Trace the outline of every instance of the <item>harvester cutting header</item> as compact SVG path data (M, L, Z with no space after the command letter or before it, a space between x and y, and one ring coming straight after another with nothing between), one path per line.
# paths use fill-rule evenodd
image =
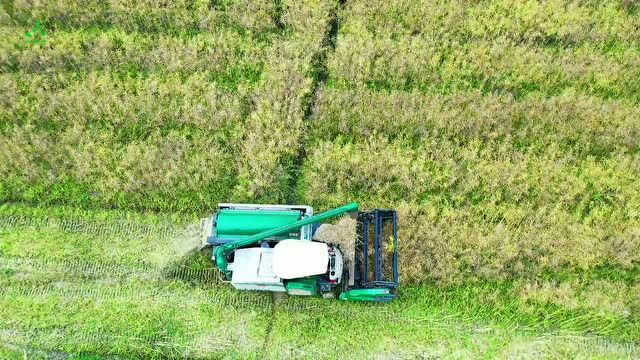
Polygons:
M358 203L352 203L314 215L312 207L299 205L231 204L223 203L218 205L216 213L204 220L204 245L213 247L213 260L224 279L240 290L255 290L285 293L292 295L320 295L325 298L339 298L345 300L376 301L389 301L395 298L398 280L397 211L387 209L378 209L358 212ZM315 241L313 237L321 222L348 212L357 219L357 232L351 251L345 252L336 243Z

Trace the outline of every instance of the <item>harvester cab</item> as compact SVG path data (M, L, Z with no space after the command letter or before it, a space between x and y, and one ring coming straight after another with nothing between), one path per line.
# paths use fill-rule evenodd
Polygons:
M237 289L278 292L293 295L311 295L360 301L389 301L395 298L398 280L397 215L395 210L381 209L359 212L357 202L314 215L310 206L282 205L234 204L219 204L215 214L204 220L204 245L212 247L212 258L222 277ZM335 243L313 241L313 235L320 222L349 212L357 219L357 233L349 256Z

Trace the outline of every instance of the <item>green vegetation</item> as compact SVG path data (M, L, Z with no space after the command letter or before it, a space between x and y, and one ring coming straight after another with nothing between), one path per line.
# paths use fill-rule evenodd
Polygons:
M10 15L0 28L0 33L8 40L0 46L0 88L3 94L0 116L0 147L7 150L0 155L0 200L80 206L192 212L211 210L218 201L283 201L289 196L290 174L298 156L303 136L303 119L313 86L313 65L320 52L329 16L337 4L313 1L277 4L269 1L240 1L177 3L90 1L81 5L71 2L29 4L17 2L3 8ZM24 44L22 26L38 19L48 31L45 43Z
M638 355L635 343L640 331L631 314L640 304L637 287L620 280L617 288L605 288L598 279L591 283L572 283L571 288L542 285L537 290L527 284L509 281L450 287L431 285L403 288L400 301L389 304L365 304L296 297L272 300L268 294L240 292L218 281L207 252L201 253L186 247L199 234L187 217L170 217L113 211L80 212L67 208L40 208L6 205L0 208L0 336L7 357L20 358L24 352L36 358L59 352L81 356L88 354L145 357L187 356L209 358L223 357L240 358L264 356L294 358L334 357L336 348L348 348L355 357L398 355L508 357L522 353L547 357L570 356L632 357Z
M41 358L57 355L88 358L116 355L127 357L334 357L347 351L360 357L611 358L637 357L640 315L640 11L634 1L451 1L275 0L159 1L155 0L7 1L0 5L0 197L0 301L0 358ZM265 294L237 293L217 280L207 255L189 252L197 235L195 219L211 212L218 202L306 203L323 210L355 199L364 207L396 207L400 212L401 301L381 307L302 298L274 299ZM26 42L25 35L38 21L46 31L43 42Z
M573 91L606 98L630 98L638 101L638 64L639 60L637 18L617 1L587 1L580 3L565 1L550 1L543 3L528 1L513 2L496 0L489 3L465 1L440 3L431 1L368 2L360 1L349 2L343 12L343 21L338 38L338 46L330 64L332 74L330 83L340 86L357 86L361 84L374 89L418 89L422 91L448 94L463 90L477 89L485 93L507 93L519 99L531 94L555 95Z
M614 272L636 272L640 263L640 211L640 157L638 95L637 39L628 33L639 20L620 2L571 4L559 1L543 5L530 1L513 5L500 1L487 3L378 2L350 1L341 11L336 51L328 59L328 82L319 92L315 120L309 123L309 150L303 168L299 191L305 201L324 208L355 198L367 206L397 206L401 212L401 252L409 260L401 262L401 274L412 280L430 280L445 284L458 284L470 280L536 279L546 274L568 271L597 272L604 267Z

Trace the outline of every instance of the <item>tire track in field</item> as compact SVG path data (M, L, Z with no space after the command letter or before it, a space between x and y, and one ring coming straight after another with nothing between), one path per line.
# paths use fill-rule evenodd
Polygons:
M271 302L269 297L251 293L235 292L230 289L220 289L216 269L161 269L151 266L135 266L85 261L6 257L0 256L0 279L8 280L9 286L0 286L0 299L10 302L20 297L25 297L35 304L42 302L49 303L53 300L59 306L66 306L77 302L85 306L98 306L104 300L131 304L146 303L181 311L213 306L220 309L248 313L270 313ZM212 340L209 332L189 333L188 340L167 336L142 336L126 334L112 334L94 333L83 329L70 331L65 324L46 328L20 318L13 319L0 319L0 343L42 349L48 352L63 349L75 348L76 344L89 344L97 349L112 349L113 341L119 341L134 349L140 350L143 358L148 353L159 353L163 357L187 357L194 353L207 355L234 346L233 340L215 334L215 346L197 342L199 336L206 337L207 341ZM37 281L39 274L52 274L53 281L42 284L25 283L24 274ZM217 282L193 285L194 280L213 277ZM125 283L135 275L144 282ZM189 282L187 286L175 286L176 277L181 282ZM118 283L100 282L105 279L118 279ZM65 281L54 281L59 278Z
M16 326L10 327L0 327L0 342L17 347L26 347L36 351L31 345L35 342L48 342L50 346L43 346L36 349L50 353L61 353L57 350L71 340L75 343L91 344L103 348L107 348L115 342L122 342L139 345L135 349L140 353L135 357L146 358L151 352L166 357L176 357L186 358L195 353L207 354L212 350L210 346L196 345L185 342L181 342L170 336L157 334L153 335L106 333L102 331L86 331L78 332L74 330L60 327L54 331L46 329L36 329ZM234 345L229 339L220 336L211 340L216 342L221 350ZM115 356L116 355L131 357L131 349L127 349L122 355L118 350L99 355ZM194 338L205 335L210 336L208 332L190 333Z
M337 44L337 37L339 30L340 19L338 13L344 6L347 0L339 0L338 5L333 11L330 18L325 35L322 41L322 48L323 50L314 55L312 62L314 68L312 71L314 75L314 81L312 85L312 89L309 101L304 111L305 120L312 120L314 114L314 110L317 102L319 89L326 83L329 77L329 71L327 61L329 56L335 52Z
M156 224L146 224L133 221L121 220L111 220L111 221L92 219L87 219L79 217L64 218L58 217L39 217L11 215L0 215L0 230L10 230L30 228L39 229L50 229L73 233L85 233L97 235L119 235L134 238L152 236L159 239L163 239L179 235L187 230L187 225L177 225L167 222Z
M69 287L58 287L54 285L34 286L17 284L0 290L0 296L12 297L17 295L35 298L61 297L65 300L107 299L119 301L136 302L140 300L171 303L177 302L178 307L189 308L198 304L215 303L217 306L244 311L264 311L269 313L290 316L321 316L370 322L405 324L409 326L428 326L432 328L455 329L459 332L467 334L488 333L497 330L490 327L480 327L472 322L464 321L452 316L422 314L413 315L404 312L408 307L403 303L390 305L385 304L349 303L302 297L290 297L276 303L269 297L265 296L258 298L242 295L250 295L242 292L233 293L233 289L222 296L214 289L206 289L198 288L193 294L172 292L171 290L155 284L147 291L138 287L130 287L93 289L90 284L73 284ZM517 328L518 333L532 335L527 341L533 345L539 343L543 345L551 337L557 337L558 340L579 342L593 349L603 348L627 354L637 354L637 344L614 341L605 337L587 336L580 334L541 334L533 329ZM181 344L170 338L161 338L156 337L130 338L126 341L142 341L146 344L166 344L158 347L165 354L186 354L192 351L204 351L208 349L194 347L187 344ZM114 338L124 339L127 335L111 335L106 337L99 334L79 332L75 339L82 342L94 344L102 344ZM80 271L93 271L97 269L104 274L104 269L121 271L121 274L127 274L132 268L89 264L80 264L73 267ZM20 332L31 334L37 332L39 336L53 336L64 329L56 327L45 331L41 329L25 327ZM265 340L268 347L269 327L273 328L275 325L272 320L266 329ZM15 326L15 323L0 323L0 328ZM38 262L33 259L17 259L29 261L30 266ZM267 354L268 348L263 345L261 354ZM5 342L0 329L0 339Z
M303 115L305 121L311 121L314 109L316 105L319 93L319 89L326 83L329 75L327 61L329 55L335 51L339 24L338 12L344 5L347 0L339 0L338 6L332 9L326 31L322 40L322 46L320 51L313 55L311 62L312 66L313 81L308 102L304 104ZM299 203L297 189L299 185L298 180L301 176L302 166L307 156L305 143L307 142L307 137L304 133L302 137L303 144L299 146L291 168L288 187L290 190L287 197L287 202L291 204ZM261 357L266 358L268 354L268 348L275 323L275 317L277 309L281 307L280 302L275 300L276 295L272 293L271 297L272 303L271 320L268 324L261 352ZM281 6L281 0L274 0L276 7Z
M332 10L322 42L322 46L320 51L313 55L311 62L312 68L311 72L313 80L310 93L308 96L308 101L304 103L303 116L305 121L312 121L314 116L314 111L319 95L320 88L327 82L329 75L327 60L330 55L335 52L340 20L337 13L344 7L346 0L339 0L337 6ZM306 147L307 137L304 133L302 137L303 145L299 146L290 171L291 175L289 179L289 193L286 201L291 204L299 203L298 196L298 180L300 177L303 164L307 156Z
M170 274L160 272L150 267L134 267L111 264L64 260L58 261L47 259L21 258L0 258L0 270L12 269L15 273L11 276L22 275L18 281L9 279L9 286L0 289L0 295L44 296L87 297L98 299L119 298L128 299L134 294L160 299L176 295L172 291L162 292L175 280L186 283L195 291L204 292L211 302L221 302L226 305L240 307L243 303L269 309L274 303L270 297L265 296L258 299L242 295L249 293L234 290L230 285L226 285L218 278L216 269L179 269ZM318 299L287 297L275 305L288 312L299 313L320 312L333 314L339 317L349 317L357 314L368 313L377 318L388 320L408 320L399 313L379 304L366 304L348 303ZM137 282L126 284L126 280L142 280L148 284L153 292L145 293L143 289L136 287ZM37 281L40 275L39 271L54 276L43 281ZM218 296L218 291L224 285L231 293L225 291L225 296ZM30 272L33 278L25 279L24 275ZM75 280L92 281L82 283L72 282ZM214 280L210 282L198 282L203 279ZM103 280L114 280L115 282L100 282ZM229 298L232 293L235 298Z
M319 90L326 82L329 75L327 61L329 55L335 51L339 24L338 13L347 0L339 0L338 6L332 9L326 31L322 40L322 46L320 51L314 55L311 61L312 66L313 82L311 86L311 92L309 96L309 101L304 105L303 114L305 121L311 121L318 98L319 94ZM302 167L307 155L304 142L298 149L297 153L294 158L293 165L290 170L289 187L290 190L287 197L287 202L291 204L300 202L298 199L298 180L301 176ZM271 319L267 325L267 329L262 347L261 357L266 358L268 354L268 348L272 335L275 324L275 319L276 311L281 308L288 311L294 311L296 306L287 302L283 305L280 301L276 301L275 295L273 293L271 297L272 303ZM306 143L308 138L305 133L301 139ZM274 0L277 6L281 6L280 0ZM311 311L310 306L302 311Z
M269 298L265 296L258 297L230 292L221 292L211 289L190 292L186 291L178 291L166 286L154 286L146 289L139 286L109 286L93 287L89 284L84 286L77 284L69 284L59 285L50 284L41 286L18 285L7 286L0 289L0 296L10 297L23 296L33 299L54 297L61 298L67 301L77 299L108 300L136 302L140 300L151 300L155 302L177 302L177 307L191 307L194 303L207 304L214 304L221 307L230 307L235 309L250 310L266 309L270 308L271 302Z
M177 281L188 285L183 289L193 289L193 293L186 296L191 300L199 300L205 303L214 303L239 309L246 308L270 308L271 300L266 296L256 297L249 293L221 291L221 286L225 286L219 278L217 268L200 269L181 268L173 269L159 269L151 266L135 267L119 264L97 263L86 261L7 257L0 256L0 269L7 285L0 288L0 295L35 297L58 296L66 298L120 299L151 298L155 300L170 299L182 294L176 291L173 282ZM140 284L131 280L139 280L150 287L140 289ZM41 281L41 276L50 276Z
M126 265L122 264L91 261L73 260L59 260L30 257L5 257L0 255L0 271L7 273L18 273L28 275L46 269L47 275L52 275L64 278L91 279L97 280L104 279L123 279L135 277L152 280L175 280L203 285L218 285L222 283L218 275L218 270L214 268L195 269L181 266L175 267L170 266L161 268L145 264Z
M67 329L61 328L54 332L42 329L30 329L22 327L0 327L0 342L16 347L30 349L32 353L43 352L50 352L56 354L62 353L50 346L35 349L31 347L32 339L44 339L53 343L62 345L70 339L76 342L108 347L112 343L119 341L146 346L146 349L139 349L141 352L145 350L152 350L158 354L165 356L189 357L195 353L205 354L211 351L211 347L180 342L169 336L163 335L154 335L142 336L138 334L110 334L102 332L91 332L87 331L80 333ZM558 341L576 344L588 352L596 353L604 350L633 359L639 355L637 346L630 343L619 343L600 337L564 334L543 334L526 340L529 346L540 345L544 350L546 343ZM369 349L354 343L350 353L367 354ZM235 345L226 339L221 337L215 341L220 341L221 347ZM117 350L104 354L97 354L103 356L117 356ZM412 354L416 357L421 357L425 356L418 351ZM503 355L516 355L508 349ZM310 355L305 349L300 349L300 353ZM193 333L194 337L205 334ZM125 354L131 356L130 351Z

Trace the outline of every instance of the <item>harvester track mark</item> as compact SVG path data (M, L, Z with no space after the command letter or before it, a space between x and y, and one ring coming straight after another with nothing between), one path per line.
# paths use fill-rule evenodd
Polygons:
M173 279L193 284L210 286L220 284L217 269L213 268L196 269L186 268L161 268L146 264L136 264L134 265L76 260L58 260L29 257L8 257L0 256L0 268L7 268L24 272L35 272L45 268L49 274L54 273L65 277L89 279L116 278L126 278L134 276L152 279L162 280Z
M222 283L219 277L219 271L214 268L199 269L183 268L179 268L177 269L163 270L163 277L166 278L177 279L186 282L194 284L198 284L217 285Z
M62 260L48 259L33 257L12 257L0 256L0 267L15 267L29 270L29 266L38 269L47 269L61 274L91 278L102 277L119 277L128 276L136 274L151 274L159 271L151 266L143 264L124 264L108 263L93 261L71 260L64 259Z
M273 14L272 15L272 19L275 25L277 30L282 34L283 34L286 27L282 19L283 9L283 7L282 0L273 0L274 8Z
M151 352L156 356L175 358L187 358L196 353L205 355L213 353L211 347L206 345L195 345L177 341L168 335L154 335L144 336L128 334L108 334L93 332L75 332L68 331L55 334L50 331L38 329L0 328L0 342L11 344L18 347L24 347L32 344L31 339L39 339L52 340L53 346L41 346L39 350L49 353L61 353L55 350L70 339L75 343L89 343L106 350L106 353L97 353L100 357L120 359L116 356L125 356L129 359L132 354L130 349L123 353L108 347L116 341L123 341L127 343L138 343L144 346L138 353L133 355L137 358L147 358ZM221 338L212 340L232 347L228 339ZM194 337L201 335L210 336L210 333L203 333L190 334Z
M269 308L270 318L266 328L265 333L264 339L261 348L260 353L262 358L267 358L268 351L268 347L271 341L275 319L275 314L277 310L276 302L278 302L276 293L271 293L270 300L270 310Z
M344 304L344 306L332 306L320 303L314 301L308 304L302 303L286 303L279 305L288 312L306 314L314 312L322 313L323 315L338 318L352 318L355 316L376 318L375 319L387 321L412 321L412 319L404 316L396 311L391 310L380 307L373 309L368 309L372 311L364 311L360 306L352 306L355 304Z
M69 353L64 351L56 350L45 350L23 345L21 346L13 344L8 342L0 341L0 347L3 346L13 351L18 352L23 355L24 359L70 359L77 358L81 355L87 355L85 354L77 354ZM119 360L119 358L111 357L107 357L102 355L101 358ZM89 354L92 355L99 355L97 354Z
M141 299L151 299L155 301L176 301L179 307L191 307L193 303L212 304L223 307L233 307L239 309L249 309L254 310L271 308L271 302L269 298L265 297L240 296L233 293L222 294L214 290L207 290L189 293L173 291L172 287L165 287L161 286L147 289L141 289L136 286L105 286L97 288L87 287L73 287L74 283L69 287L60 287L50 284L37 286L16 285L6 286L0 289L0 296L12 297L21 296L32 298L59 297L66 300L81 299L128 301L136 302Z
M70 340L77 342L86 343L107 347L115 341L120 341L124 340L128 343L140 343L149 347L142 350L155 351L156 355L187 357L197 352L204 354L211 354L211 348L207 346L197 346L177 341L169 336L159 334L144 336L129 334L107 334L103 332L73 331L67 330L54 332L50 330L15 327L0 327L0 342L17 347L27 347L34 349L33 339L51 341L57 345L61 345ZM615 342L605 337L595 336L577 336L554 334L544 334L533 338L529 341L544 344L550 335L559 336L586 349L591 349L595 352L602 349L606 349L624 353L628 358L637 358L639 354L638 345L630 342ZM289 349L290 353L285 354L295 357L302 357L302 355L323 355L312 347L303 349ZM365 354L369 351L361 344L352 344L350 354ZM53 346L43 346L36 350L41 351L59 353ZM118 356L118 351L107 350L108 354L99 354L103 356ZM211 335L208 333L193 333L193 339L199 335ZM224 339L220 339L222 343L229 343ZM131 356L130 352L121 355Z
M90 332L64 331L55 333L47 330L39 329L9 328L0 328L0 342L4 342L19 346L32 345L32 339L44 339L54 344L54 346L42 346L42 350L49 351L57 350L57 347L67 341L72 340L76 343L88 343L107 348L114 342L124 340L128 343L139 343L147 346L146 350L165 356L176 355L176 351L180 356L188 356L188 354L198 351L205 353L209 348L178 342L169 336L164 335L154 335L144 336L129 334L106 334L103 332ZM129 349L126 353L120 354L118 351L112 352L108 350L106 355L121 355L132 356Z
M143 224L131 221L109 221L79 218L34 217L19 216L13 215L4 215L0 217L0 230L6 230L30 228L41 229L54 229L72 233L85 233L99 235L122 235L128 237L140 237L153 236L159 239L167 238L179 235L184 232L189 231L188 227L192 224L177 226L171 223L151 224Z
M335 51L338 26L338 12L345 2L341 0L336 8L332 9L322 41L323 48L314 54L311 61L312 67L311 73L313 79L309 94L306 96L307 100L303 102L303 117L305 121L310 121L314 116L314 111L318 100L320 88L325 84L329 76L328 71L327 58ZM299 185L298 181L302 168L304 162L307 157L306 147L304 143L298 149L293 160L293 164L288 186L290 190L286 201L291 204L299 202L297 198L299 193L297 189ZM303 136L303 142L307 142L307 136Z

